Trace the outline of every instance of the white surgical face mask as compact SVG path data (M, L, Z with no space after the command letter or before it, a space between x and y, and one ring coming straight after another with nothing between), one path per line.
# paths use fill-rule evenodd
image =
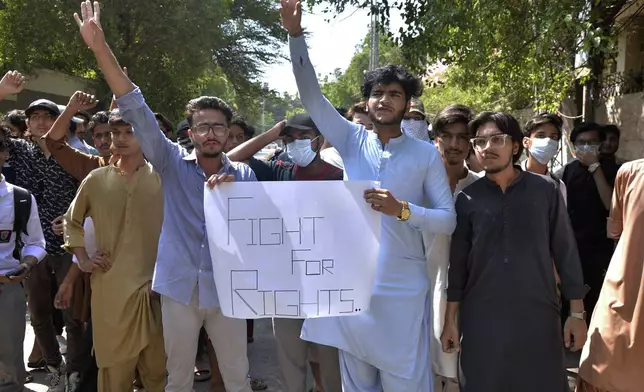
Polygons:
M531 138L531 145L529 151L531 156L535 158L540 164L545 165L549 163L553 159L557 152L559 144L558 141L554 140L550 138Z
M317 154L312 148L311 145L313 140L318 139L316 138L312 140L308 139L296 140L286 145L287 153L292 162L301 167L305 167L309 165L315 158Z
M409 136L422 140L429 141L429 128L428 124L425 120L403 119L401 125L404 132Z
M581 155L590 154L597 155L599 151L599 146L595 145L581 144L583 145L579 145L575 146L575 154L577 157Z

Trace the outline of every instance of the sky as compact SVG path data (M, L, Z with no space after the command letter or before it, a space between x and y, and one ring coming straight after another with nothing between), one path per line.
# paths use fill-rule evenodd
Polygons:
M319 6L310 13L303 13L302 26L308 31L307 41L309 48L309 55L317 73L322 76L332 73L337 67L345 71L356 51L356 46L360 44L369 30L370 17L367 10L352 8L335 17L331 14L324 14ZM272 89L282 92L297 93L297 88L289 61L283 61L265 68L264 79ZM393 15L392 25L397 29L401 22L398 15ZM282 54L288 56L288 45L283 45Z

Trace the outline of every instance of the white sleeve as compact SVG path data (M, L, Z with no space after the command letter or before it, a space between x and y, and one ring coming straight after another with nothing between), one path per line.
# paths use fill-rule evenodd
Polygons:
M95 229L92 218L87 217L83 226L84 232L85 248L88 255L90 259L94 257L97 251L96 238L95 233ZM73 259L74 263L78 264L78 260L74 254Z
M45 251L46 244L41 225L36 201L33 195L31 195L31 205L30 216L27 225L27 234L22 237L24 244L22 251L22 257L31 256L35 257L40 262L46 255L46 249Z

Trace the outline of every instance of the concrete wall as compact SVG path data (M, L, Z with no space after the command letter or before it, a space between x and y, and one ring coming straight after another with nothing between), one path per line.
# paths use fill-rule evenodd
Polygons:
M621 130L621 134L620 147L617 154L619 158L627 161L644 158L644 93L637 93L616 97L612 97L599 107L596 113L596 120L600 123L612 123L618 125Z
M24 109L33 101L43 98L51 100L58 104L66 105L72 95L79 90L91 93L95 92L91 82L85 79L70 76L54 71L42 69L36 72L32 75L27 75L27 83L25 89L20 94L8 97L3 101L0 102L0 112L5 113L10 110L17 109Z

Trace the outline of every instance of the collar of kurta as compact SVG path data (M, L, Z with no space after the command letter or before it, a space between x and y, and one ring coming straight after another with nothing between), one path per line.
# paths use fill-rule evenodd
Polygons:
M385 145L394 145L399 144L405 141L408 137L403 131L401 135L395 138L390 138L387 144ZM378 135L374 132L369 132L370 134L369 136L376 139L380 142Z
M0 197L2 197L8 194L9 192L7 185L7 183L4 176L0 174Z
M223 153L221 155L222 163L223 167L221 168L226 172L230 172L230 170L232 166L232 164L229 158ZM193 150L191 153L183 157L183 160L188 161L194 161L196 165L197 161L196 150Z
M522 170L527 172L528 171L529 171L527 166L528 162L528 159L527 159L523 161L519 167ZM550 172L548 167L546 164L546 173L543 175L550 176Z
M522 180L525 175L526 171L522 169L521 165L516 165L516 164L512 166L519 171L519 175L517 177L508 187L509 188L513 186ZM498 185L486 175L484 177L486 181L490 184L495 186L498 187Z

